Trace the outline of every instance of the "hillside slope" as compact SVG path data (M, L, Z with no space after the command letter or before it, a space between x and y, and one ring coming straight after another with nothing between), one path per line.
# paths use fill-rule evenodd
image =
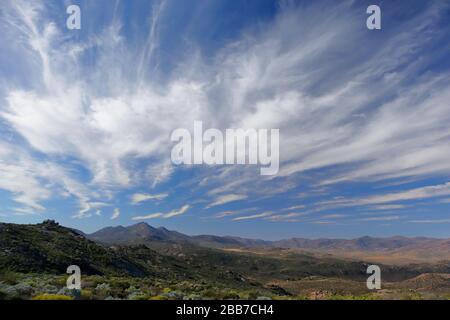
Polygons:
M158 271L153 269L150 263L143 264L135 259L123 248L114 249L106 247L87 239L75 230L63 227L52 221L45 221L44 223L33 225L0 224L0 269L4 269L25 272L36 272L65 273L67 266L74 264L78 265L86 274L125 274L133 276L143 276ZM151 250L147 250L147 261L162 261L168 259Z

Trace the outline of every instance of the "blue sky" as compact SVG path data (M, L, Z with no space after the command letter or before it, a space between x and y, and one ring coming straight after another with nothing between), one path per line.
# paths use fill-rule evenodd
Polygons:
M0 3L0 28L2 32L0 47L0 221L19 223L36 223L48 218L88 232L110 225L128 225L142 221L191 234L214 234L273 239L297 236L310 238L327 237L388 236L392 235L450 237L450 41L450 8L444 1L228 1L224 0L208 1L11 1ZM248 165L200 166L174 166L170 159L172 130L191 127L197 119L210 128L280 128L280 170L276 176L260 176L259 167ZM366 9L369 4L379 4L382 14L382 30L368 30ZM81 7L81 30L68 30L66 9L72 3Z

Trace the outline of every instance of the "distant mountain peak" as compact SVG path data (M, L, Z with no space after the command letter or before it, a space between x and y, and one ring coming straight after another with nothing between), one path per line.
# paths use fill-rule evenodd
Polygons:
M148 223L144 222L141 222L131 225L131 227L151 227Z
M104 228L87 236L93 240L111 244L131 244L144 243L147 241L173 241L186 240L190 237L174 231L171 231L163 227L155 228L145 222L141 222L125 227L121 226L114 229Z
M154 228L148 224L144 222L139 222L141 223L138 223L124 228L135 230L152 230L156 229Z

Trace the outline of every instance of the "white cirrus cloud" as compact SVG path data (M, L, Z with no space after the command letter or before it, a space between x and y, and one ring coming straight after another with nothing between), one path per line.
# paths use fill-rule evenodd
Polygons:
M362 206L367 206L376 210L389 210L402 209L406 207L406 205L400 204L396 204L396 202L414 201L419 200L442 197L450 195L450 182L441 184L425 186L403 191L400 191L357 198L340 198L336 200L332 200L320 202L318 206L324 209L328 208Z
M308 222L312 224L325 225L329 225L336 224L336 222L334 221L321 220L318 220L314 221Z
M225 195L222 195L218 197L211 203L206 207L209 208L226 204L228 203L246 199L249 197L247 195L239 194L229 194Z
M150 200L162 200L166 198L169 194L167 193L156 194L136 193L131 196L131 203L133 204L137 204Z
M263 218L273 215L273 212L268 211L263 213L251 215L245 216L237 217L231 220L234 221L238 221L249 220Z
M136 216L132 217L132 220L145 220L157 218L164 218L166 219L181 215L188 211L190 207L190 205L184 205L179 209L173 210L169 212L165 213L155 213L147 215L141 216Z
M361 221L390 221L399 220L401 217L397 215L393 215L395 216L387 216L375 217L371 217L359 219Z
M115 208L113 214L112 214L110 219L113 220L117 219L118 217L119 219L120 213L121 213L119 208Z
M437 224L446 223L450 223L450 219L424 219L422 220L412 220L408 221L409 223L426 224Z
M285 214L271 215L267 217L264 218L264 220L275 221L280 221L291 222L298 221L298 219L297 218L305 216L309 214L308 212L304 212L300 213L296 212L292 212L292 213Z

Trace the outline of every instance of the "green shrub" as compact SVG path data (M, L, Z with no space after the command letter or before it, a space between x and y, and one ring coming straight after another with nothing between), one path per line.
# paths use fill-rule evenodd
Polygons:
M168 300L168 298L164 296L158 295L156 296L150 297L149 300Z
M10 285L14 285L18 283L20 278L18 274L14 272L10 271L5 271L0 274L0 282L3 282Z
M247 293L244 297L245 299L252 300L256 300L259 295L260 294L256 291L253 290L248 292Z
M81 299L89 300L92 299L94 295L93 294L91 290L83 289L81 291Z
M41 294L43 295L39 295L32 298L32 300L73 300L73 298L65 295L49 294Z
M143 294L141 295L137 295L132 297L131 300L140 300L138 301L145 300L150 300L150 298L152 298L147 295Z
M423 298L421 294L417 292L416 292L409 294L403 297L404 300L422 300Z
M231 290L233 291L226 291L222 293L220 298L227 300L233 299L234 300L240 299L240 298L239 294L235 291Z

